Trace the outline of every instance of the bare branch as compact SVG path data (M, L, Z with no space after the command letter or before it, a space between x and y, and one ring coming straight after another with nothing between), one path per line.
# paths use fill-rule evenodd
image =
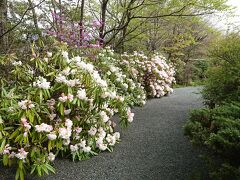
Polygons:
M13 26L2 34L0 35L0 39L1 38L7 34L12 31L20 24L21 24L24 18L28 11L29 11L37 7L42 4L45 0L42 0L41 2L36 5L31 7L30 5L24 12L22 16L18 22Z

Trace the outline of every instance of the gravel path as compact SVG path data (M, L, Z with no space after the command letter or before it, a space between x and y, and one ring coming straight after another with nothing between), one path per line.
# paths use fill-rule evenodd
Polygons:
M173 180L190 179L200 172L204 172L205 168L202 161L199 157L199 150L193 148L185 136L184 138L182 127L187 119L189 110L193 108L197 108L202 106L201 96L196 92L199 92L199 88L188 87L190 88L177 88L171 96L158 99L153 99L148 101L145 107L134 109L135 115L134 121L130 126L121 133L122 142L116 146L113 153L104 152L99 155L88 160L74 163L66 159L55 161L56 174L40 178L46 180L86 180L141 180L155 179L158 180ZM9 174L9 170L2 171L2 167L0 173L0 174L4 173L5 175L0 175L0 179L3 180L13 179L13 175Z

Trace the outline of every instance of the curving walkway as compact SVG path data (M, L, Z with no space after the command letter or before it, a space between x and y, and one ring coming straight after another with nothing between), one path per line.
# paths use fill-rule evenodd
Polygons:
M195 149L194 148L183 134L183 130L182 127L187 119L189 110L193 108L197 108L202 106L201 96L196 92L199 92L199 88L188 87L190 88L179 88L170 96L159 99L153 99L148 101L146 106L142 108L137 108L134 110L135 114L134 122L126 129L121 133L122 142L116 146L113 153L104 152L99 155L88 160L74 163L69 160L63 159L55 161L56 174L41 178L45 180L92 180L148 180L171 180L191 179L205 170L202 160L199 157L199 150ZM5 175L0 175L1 180L14 179L12 175L7 173L8 169L0 172L0 174L5 173Z

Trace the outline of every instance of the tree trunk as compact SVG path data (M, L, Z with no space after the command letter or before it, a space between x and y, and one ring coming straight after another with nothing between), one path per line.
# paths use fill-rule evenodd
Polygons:
M103 46L104 44L104 31L106 18L106 14L107 8L108 0L103 0L101 6L101 24L102 24L100 28L99 39L100 37L100 46Z
M1 35L6 31L7 17L7 0L0 0L0 34ZM6 34L5 36L1 37L0 35L0 50L0 54L5 52L7 49L8 39Z
M41 33L38 25L37 13L36 15L35 8L33 6L32 0L28 0L29 6L32 10L31 9L32 13L32 16L35 28L36 32L36 34L40 35L38 36L41 37Z
M80 28L80 46L84 45L83 44L83 25L84 11L84 6L85 0L83 0L81 1L81 5L80 20L80 24L79 22Z

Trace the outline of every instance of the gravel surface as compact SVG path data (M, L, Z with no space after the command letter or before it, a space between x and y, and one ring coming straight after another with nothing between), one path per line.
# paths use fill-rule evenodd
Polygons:
M65 159L59 159L55 161L56 173L40 179L48 180L109 180L146 180L150 179L163 180L169 180L194 179L199 173L204 174L206 169L202 160L199 158L200 150L194 148L183 134L183 126L187 119L189 110L194 108L198 108L202 106L202 101L199 93L199 88L188 87L190 88L177 88L172 95L158 99L153 99L148 101L144 108L134 108L135 116L134 121L129 128L122 130L121 137L122 142L115 146L113 153L104 152L97 156L85 161L75 162ZM14 173L1 167L0 170L0 180L9 180L14 179ZM40 178L26 178L29 179L38 179Z

